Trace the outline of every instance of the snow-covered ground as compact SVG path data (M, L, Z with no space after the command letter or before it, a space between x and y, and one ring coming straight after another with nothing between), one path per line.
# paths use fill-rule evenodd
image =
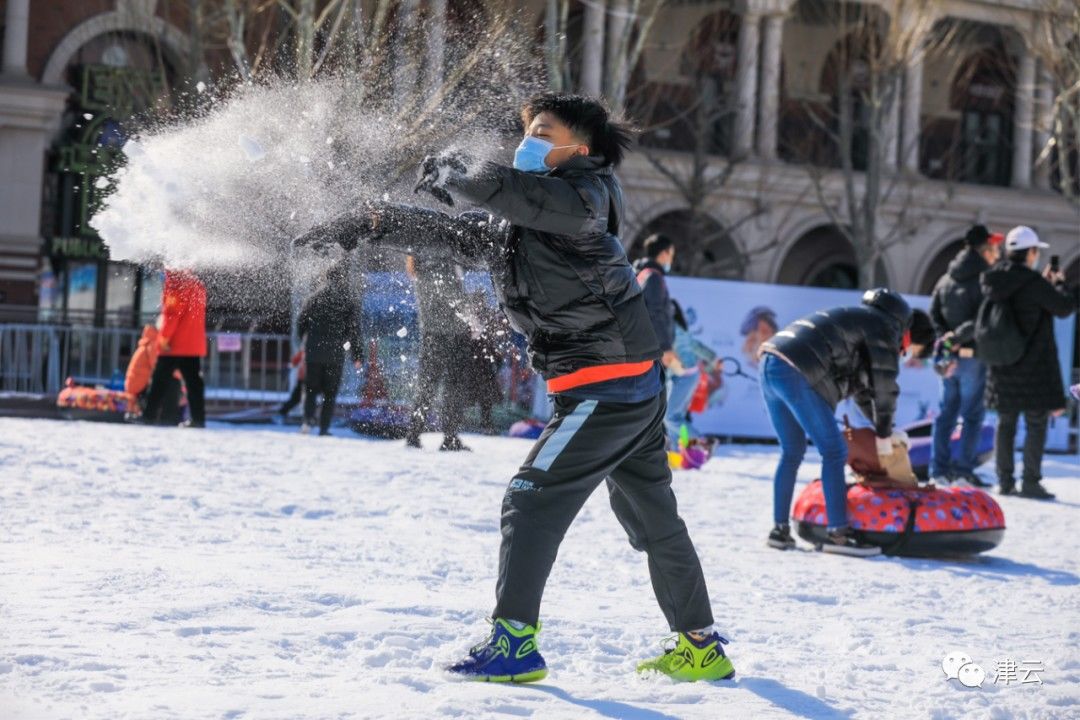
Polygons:
M212 428L203 432L0 418L0 718L362 718L366 717L707 718L727 717L1074 718L1080 715L1080 559L1077 546L1080 471L1075 457L1048 456L1044 470L1058 503L1003 498L1009 530L999 549L972 561L853 559L806 551L783 553L765 548L776 448L728 446L703 471L676 474L676 492L705 568L719 625L739 674L735 682L683 685L635 675L635 662L658 652L667 630L652 596L644 557L632 551L600 491L591 499L567 537L546 594L541 646L552 672L542 684L519 687L451 682L439 669L484 635L493 597L500 498L529 443L510 439L468 438L474 453L450 455L434 451L405 452L399 444L346 437L316 439L275 429ZM952 650L965 652L988 671L984 687L969 689L945 678L940 661ZM1041 684L993 683L996 659L1042 662ZM811 479L817 471L810 455L801 477Z

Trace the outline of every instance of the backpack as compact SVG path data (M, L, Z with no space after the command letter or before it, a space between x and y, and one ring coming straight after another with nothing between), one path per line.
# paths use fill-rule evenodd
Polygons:
M974 339L976 357L989 366L1009 366L1015 364L1023 357L1027 344L1027 339L1019 326L1011 303L1007 301L999 302L986 297L981 304L977 313Z

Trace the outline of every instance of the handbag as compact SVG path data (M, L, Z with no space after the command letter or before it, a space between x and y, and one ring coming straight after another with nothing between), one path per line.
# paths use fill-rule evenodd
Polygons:
M844 436L848 446L848 462L859 484L871 488L918 488L918 480L912 468L907 445L901 442L893 442L891 456L878 456L876 444L876 434L872 428L852 428L846 415L844 419Z

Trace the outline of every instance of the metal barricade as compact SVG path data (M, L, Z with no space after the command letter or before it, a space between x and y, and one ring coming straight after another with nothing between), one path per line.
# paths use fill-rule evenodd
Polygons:
M122 376L137 345L141 331L132 329L13 324L0 324L0 392L27 395L56 395L69 377L80 383L105 385ZM282 402L289 391L291 346L289 336L283 335L248 333L208 333L208 352L203 364L208 401L218 404L255 406Z

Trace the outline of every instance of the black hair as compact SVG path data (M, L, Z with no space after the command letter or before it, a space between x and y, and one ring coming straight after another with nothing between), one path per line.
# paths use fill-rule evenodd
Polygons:
M689 329L685 314L680 304L676 300L672 299L671 301L673 306L674 321L682 330L686 331Z
M1007 257L1008 261L1015 264L1026 264L1028 255L1030 248L1008 251Z
M921 309L913 310L910 328L910 333L911 343L923 346L918 358L924 358L929 356L933 351L933 347L936 339L936 335L930 318L928 314Z
M967 247L978 249L986 245L990 239L991 235L985 225L977 224L971 227L967 232L964 238L964 242Z
M633 131L629 125L612 117L610 112L601 101L587 96L567 93L547 92L534 96L526 101L521 110L521 117L526 128L539 113L548 112L555 116L588 145L591 154L603 157L607 165L616 166L620 164L633 141Z
M674 242L667 236L662 234L657 233L651 235L646 238L643 244L643 249L646 256L650 259L655 259L660 254L674 246Z

